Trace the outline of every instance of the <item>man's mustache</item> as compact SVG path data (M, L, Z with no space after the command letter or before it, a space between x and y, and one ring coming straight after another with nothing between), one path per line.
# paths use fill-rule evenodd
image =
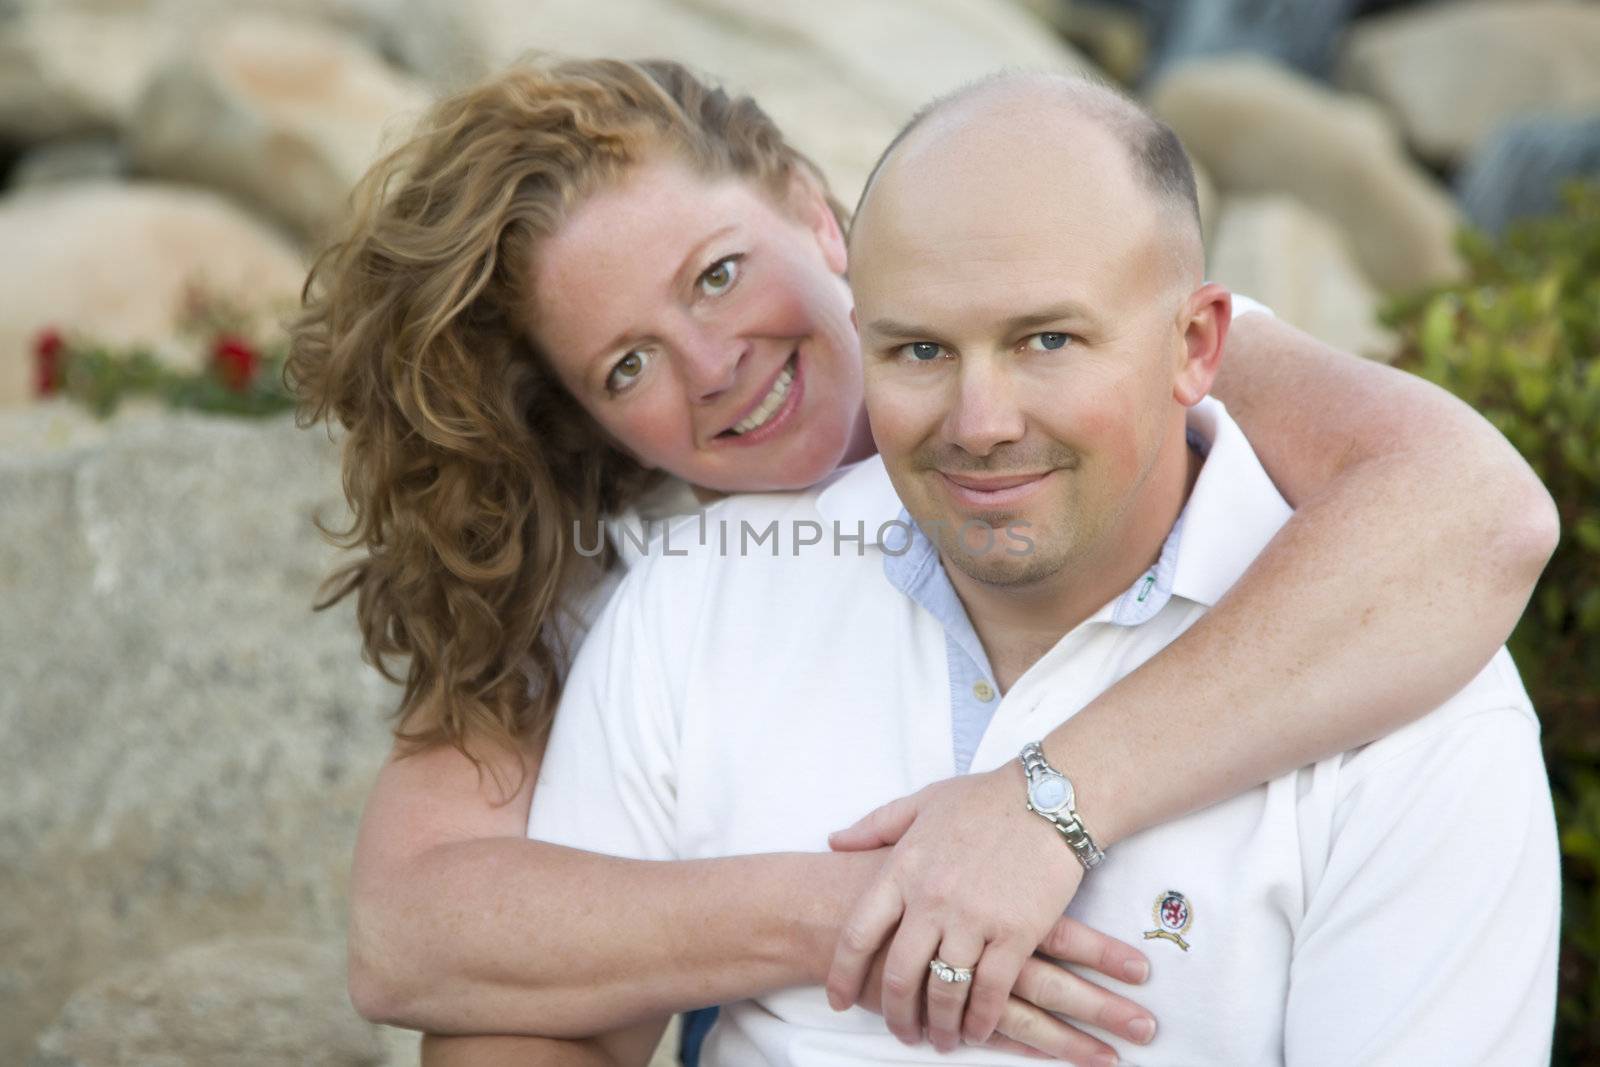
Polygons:
M1080 457L1075 451L1056 443L1044 447L1026 446L1002 446L983 456L977 456L959 447L946 445L919 449L912 457L915 469L943 472L953 474L991 474L1032 473L1058 469L1073 469L1079 465Z

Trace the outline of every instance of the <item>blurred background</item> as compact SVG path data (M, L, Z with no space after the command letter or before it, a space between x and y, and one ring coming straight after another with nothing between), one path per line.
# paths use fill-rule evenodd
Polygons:
M435 94L489 72L526 50L680 59L756 96L851 203L875 155L920 102L1001 66L1098 71L1147 99L1180 133L1201 170L1212 275L1329 342L1430 376L1489 416L1537 468L1562 508L1563 540L1512 646L1542 716L1564 850L1566 898L1557 1063L1600 1063L1600 250L1600 4L1570 0L1122 0L0 0L0 1062L45 1065L280 1063L415 1064L414 1037L361 1022L345 1000L342 952L346 872L361 800L384 754L395 693L362 663L351 608L313 615L308 605L334 558L311 524L342 518L336 448L322 432L295 431L281 387L282 321L351 184Z

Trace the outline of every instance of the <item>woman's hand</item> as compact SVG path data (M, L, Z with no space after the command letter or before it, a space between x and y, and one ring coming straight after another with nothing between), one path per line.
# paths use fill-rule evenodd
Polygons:
M1121 980L1133 981L1148 973L1148 964L1136 949L1064 916L1055 923L1039 948L1040 954L1023 962L1016 986L1003 1003L997 1028L984 1044L1011 1051L1089 1065L1118 1062L1111 1047L1055 1016L1061 1015L1102 1028L1142 1044L1153 1037L1156 1020L1138 1004L1097 985L1060 966L1057 961L1082 965ZM882 1015L881 993L884 952L874 956L859 1002L864 1008ZM954 1042L934 1041L943 1052L961 1045L958 1016ZM920 1021L915 1032L920 1039Z
M1025 809L1025 786L1017 766L1009 763L994 772L951 778L881 807L829 840L837 851L896 846L844 924L827 981L830 1004L840 1011L859 1000L878 949L895 933L883 964L882 1011L892 1032L908 1043L921 1040L925 991L929 1037L940 1050L986 1041L994 1032L1015 988L1025 996L1039 980L1033 968L1023 980L1024 966L1052 933L1083 877L1083 869L1052 827ZM1071 939L1055 943L1073 954L1060 957L1091 966L1117 979L1138 982L1148 974L1148 965L1135 949L1073 923ZM1144 1043L1133 1022L1150 1016L1119 997L1108 1028ZM929 980L929 962L936 957L953 966L974 969L969 1004L966 984ZM1105 1025L1098 1016L1080 1014L1081 1002L1073 1017ZM1088 1006L1091 1011L1109 1010L1107 1001Z

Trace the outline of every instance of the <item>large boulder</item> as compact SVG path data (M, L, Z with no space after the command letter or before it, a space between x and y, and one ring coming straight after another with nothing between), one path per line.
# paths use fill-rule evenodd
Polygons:
M1388 361L1395 352L1395 338L1376 321L1381 298L1354 262L1336 228L1298 202L1285 196L1234 197L1224 202L1208 255L1208 276L1271 307L1277 316L1340 349Z
M32 344L42 329L53 328L112 344L149 346L172 361L192 364L197 353L172 342L192 287L198 283L215 296L268 315L294 305L305 273L301 255L278 234L214 194L170 187L89 182L42 188L0 199L0 293L0 407L30 399L33 391Z
M1162 78L1152 92L1151 104L1179 133L1192 155L1207 169L1223 194L1286 194L1333 222L1344 235L1363 272L1381 287L1400 290L1447 279L1459 270L1453 239L1460 220L1445 190L1406 157L1397 134L1373 104L1354 97L1335 94L1267 60L1232 58L1187 63Z
M343 521L336 451L324 434L296 430L287 416L259 422L158 412L122 417L94 436L65 418L57 428L64 447L0 452L0 780L6 784L0 832L0 1063L20 1063L72 993L113 967L228 934L284 934L336 947L343 940L349 864L361 803L390 744L386 715L397 693L362 662L352 606L313 614L314 591L336 557L311 526L313 515ZM55 404L0 415L41 427Z
M1562 0L1472 0L1468 2L1435 4L1356 22L1340 62L1342 84L1378 98L1397 116L1409 140L1419 153L1441 164L1457 163L1506 120L1528 112L1594 113L1600 110L1600 5Z
M29 1067L299 1067L382 1067L389 1059L379 1028L361 1020L350 1006L345 991L344 953L338 944L289 937L230 936L181 949L155 961L126 963L96 978L72 996L54 1022L40 1038Z
M134 164L148 174L222 189L312 239L322 236L344 208L350 189L378 156L387 138L399 138L427 105L429 93L390 68L362 42L337 30L267 15L245 15L213 25L155 72L128 124Z
M1005 67L1078 71L1089 66L1042 22L1016 5L985 0L821 0L803 5L769 3L764 0L698 0L694 3L665 5L649 0L462 0L449 4L404 0L405 14L396 19L390 50L402 63L440 86L452 86L497 69L530 49L573 56L672 57L754 96L800 147L814 157L846 202L853 200L878 154L913 110L936 95Z

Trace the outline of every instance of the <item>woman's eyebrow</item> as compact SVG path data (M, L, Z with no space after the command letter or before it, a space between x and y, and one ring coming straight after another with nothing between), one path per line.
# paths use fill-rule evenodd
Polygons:
M687 253L671 280L671 289L676 290L685 286L698 271L698 267L705 253L707 247L737 229L737 224L729 224L714 231L695 244Z

